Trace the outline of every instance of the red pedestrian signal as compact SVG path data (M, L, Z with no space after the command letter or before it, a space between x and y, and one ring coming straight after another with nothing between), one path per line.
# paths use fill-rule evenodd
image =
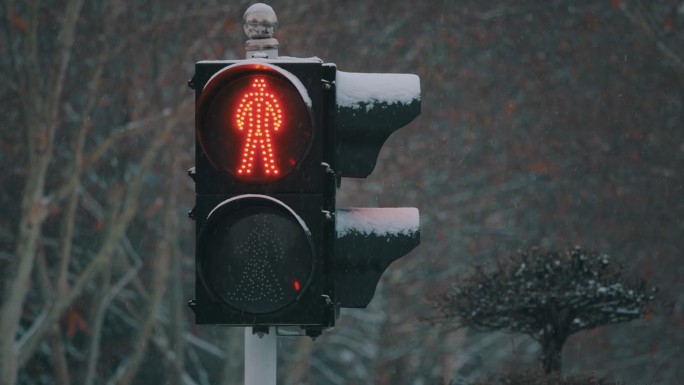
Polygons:
M310 102L296 79L289 78L286 72L270 65L249 63L230 66L220 71L209 80L198 102L197 124L200 144L213 166L245 183L271 183L287 175L306 154L311 144L313 134Z
M328 170L332 155L329 129L324 123L334 104L333 88L325 86L325 75L331 68L317 59L266 61L198 61L192 82L196 91L196 127L195 168L190 171L196 185L196 204L191 213L196 222L196 299L191 302L197 324L243 325L265 327L276 325L301 327L307 335L316 336L335 323L334 282L325 274L333 268L330 256L334 231L334 205L335 175Z
M245 139L243 143L241 161L237 173L243 176L251 176L260 173L256 167L260 162L261 176L276 176L280 173L279 165L275 163L274 154L274 147L271 140L271 133L277 133L281 126L283 117L279 101L271 91L265 79L257 76L252 82L252 89L244 95L238 106L235 122L238 130L245 132Z

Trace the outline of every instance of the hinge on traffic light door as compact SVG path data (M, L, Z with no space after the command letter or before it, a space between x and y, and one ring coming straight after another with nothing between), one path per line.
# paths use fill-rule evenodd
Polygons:
M325 79L321 79L322 85L323 83L323 88L326 90L331 90L333 86L332 82L329 81Z
M196 184L196 175L197 177L196 169L195 167L191 167L188 171L188 176L190 176ZM187 213L188 217L192 220L196 219L195 207L194 207Z
M188 80L187 84L189 88L194 90L196 85L195 80L195 76L194 76L189 80Z
M330 165L329 163L325 162L321 162L321 165L324 169L326 176L330 178L330 181L334 182L335 187L338 188L340 187L340 183L341 181L340 177Z
M325 162L321 162L321 166L324 167L326 174L333 174L335 173L333 169L331 168L330 164L329 164Z

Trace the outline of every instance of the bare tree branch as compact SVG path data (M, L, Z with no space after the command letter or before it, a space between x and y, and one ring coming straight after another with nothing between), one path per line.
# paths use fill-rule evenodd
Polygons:
M654 42L657 48L668 60L675 69L682 75L684 75L684 52L678 52L668 44L656 22L647 11L643 2L636 0L622 0L620 8L630 21L636 26L641 29L644 34Z
M71 0L67 5L67 9L58 39L60 55L54 76L55 83L47 90L43 90L47 100L41 99L42 95L37 88L28 93L30 100L25 100L22 105L39 107L36 111L24 109L24 116L27 121L27 132L30 167L26 179L21 208L21 218L17 240L12 277L7 280L3 293L2 311L0 315L0 372L5 373L0 380L0 384L14 385L18 368L15 346L15 339L23 306L29 287L29 276L34 264L37 243L46 214L44 198L45 177L52 156L54 135L58 116L58 104L62 93L64 77L69 62L75 27L82 4L82 0ZM27 68L38 68L37 55L29 56L31 60ZM34 3L34 12L37 12L38 3ZM37 35L37 27L30 32ZM36 84L37 79L33 79L32 85ZM38 38L34 35L29 40Z
M107 233L98 252L80 274L67 294L55 299L45 317L36 320L31 327L17 343L17 349L19 353L19 362L24 363L31 355L43 337L49 329L49 325L57 320L62 313L82 292L85 287L106 265L107 259L121 240L130 222L137 212L138 204L138 199L142 189L143 178L155 159L162 146L168 140L169 130L164 130L156 137L146 151L137 174L131 182L126 197L121 204L121 212L113 218L111 224L107 228Z
M159 245L153 267L153 275L151 292L146 305L142 324L138 329L130 357L120 364L113 377L107 382L111 385L129 385L140 367L147 351L148 341L152 336L157 314L161 306L161 302L166 289L169 272L169 267L178 233L178 226L175 210L166 210L162 232L162 240ZM177 199L177 190L173 188L167 188L165 201L170 202L171 207L175 207ZM174 156L167 151L166 155L168 159ZM173 161L167 164L174 165ZM165 131L170 133L170 128ZM176 169L171 172L177 173Z
M57 295L62 296L67 290L67 278L73 240L74 229L76 220L76 213L79 197L78 187L83 170L83 152L87 133L88 121L87 117L92 111L101 82L108 52L106 48L99 53L96 68L89 83L87 102L80 116L81 123L73 145L73 159L68 179L65 185L68 195L66 209L62 219L60 239L61 244L59 252L59 266L57 272L56 285ZM111 36L115 22L119 15L120 1L115 1L110 8L103 32L105 36Z
M69 385L70 381L69 371L61 331L57 325L54 325L48 336L48 342L51 353L50 357L52 361L55 383L61 385ZM44 253L41 249L37 258L37 269L35 269L37 280L40 284L41 290L45 298L53 298L54 288L48 277L48 269Z
M107 300L109 293L117 289L111 287L111 268L104 269L100 279L102 283L98 289L95 299L95 311L91 323L91 331L86 368L86 373L83 385L92 385L95 379L96 369L100 354L100 346L102 338L104 318L110 302Z

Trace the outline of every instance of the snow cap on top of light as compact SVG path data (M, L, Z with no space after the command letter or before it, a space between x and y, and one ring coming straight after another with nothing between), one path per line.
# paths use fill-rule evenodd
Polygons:
M336 213L336 232L338 237L341 237L356 233L367 236L373 235L382 236L410 236L418 232L420 227L418 209L411 207L407 207L395 208L354 208L338 209Z
M409 104L420 99L420 80L418 76L413 74L377 73L357 73L337 71L337 79L336 100L338 106L353 108L362 108L371 109L373 104L385 103L389 105L394 104Z

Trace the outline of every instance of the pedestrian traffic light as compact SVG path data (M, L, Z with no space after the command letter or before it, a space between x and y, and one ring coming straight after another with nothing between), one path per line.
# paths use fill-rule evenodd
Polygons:
M334 324L333 282L327 279L330 267L331 237L334 231L334 195L335 177L329 171L327 158L330 154L328 133L324 126L324 104L330 102L329 94L322 85L323 64L319 59L278 61L251 60L198 62L192 84L196 91L196 166L190 171L196 186L196 205L191 214L196 221L196 299L191 302L198 324L250 325L255 326L291 325L302 327L312 335Z
M420 83L416 75L348 73L318 59L281 58L277 56L278 42L271 37L278 23L271 8L263 4L254 4L245 14L245 31L251 39L246 44L247 60L199 61L189 85L196 91L195 128L195 166L189 172L195 183L196 203L189 216L196 221L195 273L195 299L190 302L197 324L216 324L265 328L273 326L297 326L313 337L334 325L340 308L366 307L372 298L381 276L390 263L419 244L419 214L416 208L336 208L336 193L343 177L365 178L373 171L380 149L391 134L411 121L420 113Z

